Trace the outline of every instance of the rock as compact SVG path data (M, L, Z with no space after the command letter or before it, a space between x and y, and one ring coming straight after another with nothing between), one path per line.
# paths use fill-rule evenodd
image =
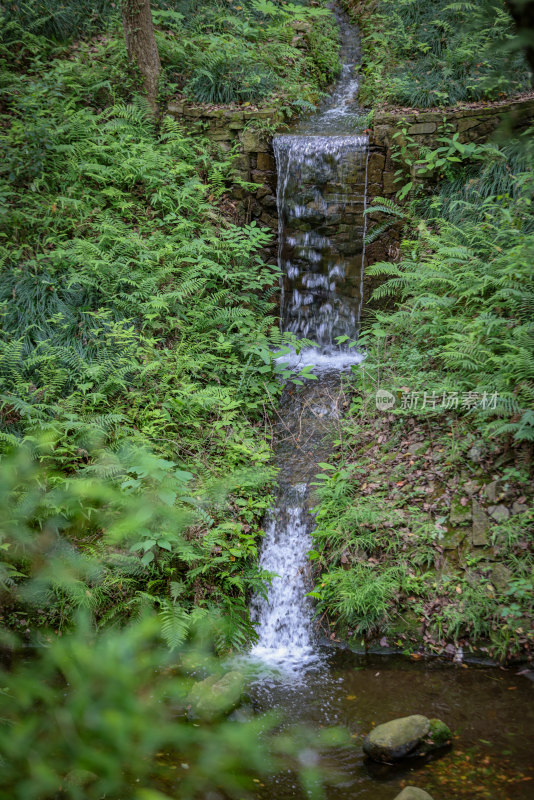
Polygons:
M479 463L482 459L485 449L483 444L475 444L468 450L467 455L471 461L475 463Z
M465 530L452 528L448 530L444 533L442 538L440 542L445 550L454 550L460 547L464 540L466 535Z
M424 790L417 787L411 786L406 786L393 800L433 800L430 794Z
M396 176L393 172L388 171L384 171L382 181L383 179L383 189L384 195L392 194L399 190L401 179Z
M275 160L269 153L259 152L257 156L257 169L261 171L275 171L276 167Z
M472 518L472 509L467 505L463 506L460 502L458 496L452 500L449 520L452 525L461 524L465 522L469 522Z
M268 194L263 197L262 204L263 207L269 210L275 210L277 206L276 196Z
M179 102L170 102L167 108L168 112L172 115L181 116L184 112L184 104Z
M263 186L258 189L256 193L256 199L261 200L265 197L271 194L271 193L270 189L265 187L266 186Z
M474 546L483 546L488 544L487 532L489 525L489 519L485 512L476 499L473 499L472 504L472 530L471 541Z
M510 512L506 506L501 504L497 505L488 507L488 512L493 519L499 523L503 522L509 519L510 515Z
M508 589L510 581L512 577L512 573L508 567L501 563L496 563L491 570L490 577L491 581L499 593L503 593Z
M465 494L470 496L478 493L480 489L480 485L477 481L473 480L468 480L462 485L462 490Z
M432 718L430 721L430 735L432 750L449 744L452 738L452 733L448 726L440 720L436 718Z
M434 133L437 127L436 123L428 122L430 123L421 123L410 126L408 130L408 135L420 135Z
M211 717L230 712L237 706L243 693L244 681L243 675L239 672L234 670L227 673L221 677L217 675L213 675L193 685L188 697L188 703L191 707L193 716Z
M370 152L369 155L368 170L367 174L369 183L380 183L385 162L384 156L378 153Z
M484 488L484 492L489 502L494 503L496 502L497 495L499 488L499 480L495 480L487 484Z
M411 455L415 455L423 453L427 450L427 442L417 442L410 445L407 450Z
M240 135L240 139L245 153L256 152L269 152L269 142L262 136L249 130L244 130Z
M242 122L244 118L243 116L243 112L239 110L235 110L223 110L223 118L229 122L229 123L234 122Z
M422 756L442 747L450 742L452 735L448 727L441 721L437 719L429 719L422 715L413 715L407 717L396 719L378 726L366 736L363 742L363 750L372 760L383 763L391 763L407 757Z
M366 736L363 743L363 750L372 759L381 762L389 762L401 759L409 755L430 732L430 721L422 715L412 715L401 718L379 725Z
M521 513L527 510L527 506L525 504L517 503L519 502L514 502L512 506L511 512L513 515Z

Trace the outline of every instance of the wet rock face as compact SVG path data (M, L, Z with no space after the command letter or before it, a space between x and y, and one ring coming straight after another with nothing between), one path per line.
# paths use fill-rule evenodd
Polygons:
M285 276L282 308L283 328L302 338L313 339L326 352L337 351L336 337L343 336L353 339L357 336L362 303L364 255L365 205L367 162L367 136L359 134L326 134L304 132L275 136L274 145L278 169L279 263Z
M411 715L411 716L395 719L378 726L364 739L363 750L372 760L383 763L392 763L407 757L423 756L447 744L451 738L451 733L447 726L439 720L430 720L422 715Z

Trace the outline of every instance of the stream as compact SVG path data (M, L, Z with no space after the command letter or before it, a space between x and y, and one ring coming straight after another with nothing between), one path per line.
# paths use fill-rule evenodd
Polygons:
M343 410L342 372L356 366L363 358L348 342L357 338L362 310L368 139L359 129L361 115L357 106L359 47L357 33L340 14L343 71L331 96L315 114L299 122L289 133L276 136L273 143L278 171L279 263L283 273L281 308L282 329L316 342L289 357L293 367L314 364L318 380L285 390L275 428L275 459L279 469L279 488L275 506L267 518L260 565L275 575L267 597L256 597L251 604L259 638L250 655L257 676L249 690L256 711L278 709L288 724L300 723L315 731L338 724L349 730L355 745L330 750L316 757L320 765L336 773L325 790L327 799L393 800L404 782L428 789L436 800L468 797L527 800L533 796L534 711L530 703L532 684L517 671L479 665L451 664L436 659L416 661L397 655L359 654L329 646L319 636L309 593L312 584L307 553L312 547L313 513L312 485L320 461L327 461L334 433ZM442 718L456 734L451 752L391 767L369 763L363 756L360 739L375 724L414 713ZM289 798L306 797L293 770L257 785L257 798ZM341 344L336 337L349 337Z

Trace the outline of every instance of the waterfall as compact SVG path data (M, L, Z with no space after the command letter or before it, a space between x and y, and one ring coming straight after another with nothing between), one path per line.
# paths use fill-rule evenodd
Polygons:
M363 301L364 246L368 151L368 137L355 131L358 125L356 98L358 83L354 68L360 54L354 29L341 20L343 72L331 98L319 112L303 121L290 133L276 136L273 143L277 167L278 255L282 275L281 328L316 344L282 359L296 365L315 364L319 379L291 392L285 392L275 438L275 454L280 470L277 504L267 517L260 561L261 567L274 575L267 596L255 596L251 610L260 637L251 654L260 661L277 666L293 677L321 659L313 635L313 608L307 594L311 588L307 555L312 546L313 517L310 512L310 484L319 461L328 459L328 445L324 441L338 413L340 371L360 362L363 357L347 342L339 343L335 337L357 338Z
M336 343L336 337L345 336L355 340L359 329L359 318L362 305L366 181L368 150L368 138L362 135L320 135L293 134L276 136L273 143L278 173L277 201L279 220L279 264L283 275L284 288L281 313L282 329L293 333L300 339L310 339L319 345L320 363L335 367L353 363L358 358ZM317 364L318 349L306 348L300 362Z
M253 610L259 623L260 639L254 650L254 654L265 662L297 666L314 658L314 651L311 633L312 610L310 600L305 596L308 590L306 577L307 553L312 547L310 532L312 519L303 502L307 489L306 484L297 484L291 492L286 492L279 505L269 513L261 559L261 568L277 574L266 599L256 597Z

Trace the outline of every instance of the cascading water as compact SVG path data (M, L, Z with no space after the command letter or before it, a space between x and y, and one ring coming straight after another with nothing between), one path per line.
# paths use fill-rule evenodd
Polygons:
M278 175L279 263L285 277L281 316L283 328L301 338L312 339L320 348L306 348L300 362L316 364L319 353L321 364L337 367L347 363L348 350L339 347L336 338L344 336L353 339L357 336L362 302L362 284L364 248L366 175L368 140L364 135L343 135L294 134L275 137L274 144Z
M259 643L255 649L255 655L268 662L296 665L315 656L311 634L311 607L306 595L306 554L312 545L310 534L311 518L304 503L304 496L307 490L306 484L297 484L291 492L286 492L283 504L271 512L266 531L265 545L262 552L261 568L277 574L267 598L256 601L256 611L261 633Z
M319 462L327 457L329 448L325 439L338 415L339 371L363 359L347 342L358 336L362 303L368 138L357 131L358 115L355 103L358 85L355 69L359 53L354 30L341 21L343 71L334 93L321 111L301 123L291 132L274 138L278 179L277 202L279 221L279 262L283 275L281 310L281 329L314 342L289 358L292 365L315 364L319 379L284 395L276 436L275 452L280 470L278 501L267 522L260 563L262 568L274 574L267 597L257 596L252 603L252 611L260 638L252 653L254 657L293 675L320 660L314 642L311 604L307 595L310 588L307 554L312 545L313 518L310 512L310 483Z

